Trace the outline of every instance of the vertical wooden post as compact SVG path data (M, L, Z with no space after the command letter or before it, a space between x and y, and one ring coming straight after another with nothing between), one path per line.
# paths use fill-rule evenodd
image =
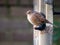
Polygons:
M34 8L35 11L40 12L44 12L45 10L44 6L45 8L44 0L33 0Z
M46 24L47 26L45 30L49 31L48 32L47 34L44 30L43 33L42 35L41 32L41 31L33 29L33 45L52 45L52 31L53 33L52 29L53 31L53 26L49 24ZM34 10L38 12L42 12L46 14L46 18L51 22L53 22L53 17L52 10L52 6L44 3L44 0L36 0L32 1L34 2Z
M50 21L52 24L53 22L53 9L52 11L53 8L51 3L50 5L48 4L45 5L46 11L46 19ZM49 35L50 45L52 45L52 40L53 42L52 38L53 34L53 25L47 24L46 24L48 28L48 25L50 29L49 30Z

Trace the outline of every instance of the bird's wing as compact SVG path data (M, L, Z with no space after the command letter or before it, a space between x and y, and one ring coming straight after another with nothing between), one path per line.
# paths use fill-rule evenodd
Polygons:
M38 19L37 15L34 14L34 16L33 14L31 20L34 22L39 23L37 24L41 23L39 17Z
M54 26L55 27L57 28L60 27L52 23L46 19L46 23L48 23Z
M35 17L41 22L45 22L45 20L44 16L38 13L35 13Z

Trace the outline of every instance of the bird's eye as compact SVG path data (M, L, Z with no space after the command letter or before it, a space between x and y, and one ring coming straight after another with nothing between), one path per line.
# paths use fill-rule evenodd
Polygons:
M28 12L29 15L31 12Z
M27 14L30 14L31 12L32 11L27 11Z

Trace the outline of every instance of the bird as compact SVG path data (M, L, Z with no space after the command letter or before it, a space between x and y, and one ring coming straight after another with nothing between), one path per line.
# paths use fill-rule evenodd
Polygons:
M32 24L34 29L42 31L46 28L46 23L48 23L52 25L54 24L52 23L46 19L46 17L44 13L35 11L33 10L29 10L26 12L27 18L27 20ZM56 27L58 26L53 25Z

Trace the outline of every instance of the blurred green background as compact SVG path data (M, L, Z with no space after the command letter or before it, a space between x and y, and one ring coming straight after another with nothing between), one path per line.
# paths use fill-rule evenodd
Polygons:
M0 0L0 45L33 45L33 35L32 31L33 33L32 29L32 25L28 22L26 18L26 14L25 14L27 10L32 9L33 9L33 0ZM60 28L54 28L53 37L53 45L60 45ZM54 11L59 12L60 12L60 4L59 0L54 0ZM54 23L55 24L57 24L55 25L60 26L60 13L58 16L57 14L53 16L54 21L53 19Z
M54 28L54 32L53 39L54 45L60 45L60 28ZM55 14L54 14L53 18L54 24L55 24L60 27L60 14ZM59 0L54 0L54 10L55 12L59 12L60 13L60 4Z

